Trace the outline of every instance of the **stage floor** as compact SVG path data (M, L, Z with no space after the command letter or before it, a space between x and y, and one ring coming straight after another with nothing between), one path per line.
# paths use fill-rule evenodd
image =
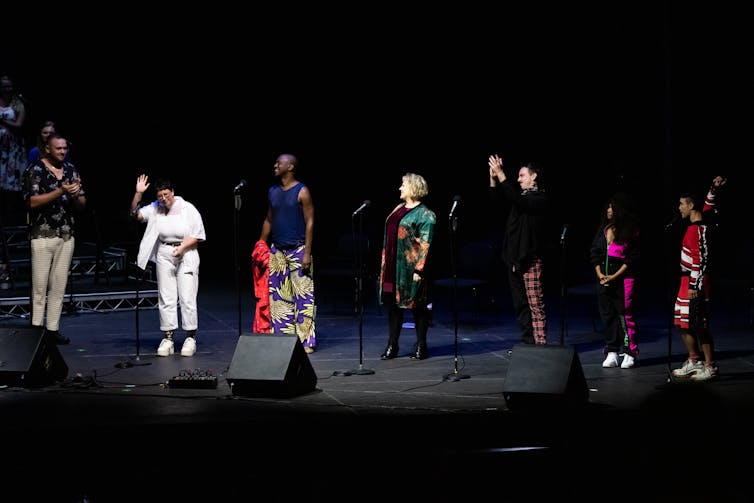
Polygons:
M178 355L184 334L176 333L176 354L162 359L154 354L160 338L157 310L76 313L63 316L60 330L73 341L59 349L68 371L66 381L38 386L5 385L0 392L0 412L6 440L2 446L3 501L92 501L315 501L352 498L358 500L478 501L493 496L509 501L539 501L555 497L594 501L667 501L693 495L712 501L749 501L748 461L754 445L751 424L754 414L754 333L747 316L748 298L730 299L717 307L714 324L721 376L712 383L670 381L668 372L686 359L678 334L671 330L662 295L647 294L638 313L642 350L635 369L602 369L602 344L594 297L548 298L549 338L553 346L563 345L577 365L564 373L547 357L539 380L530 378L531 388L504 397L509 367L535 362L518 343L518 332L506 295L459 305L457 322L448 299L437 298L429 338L430 358L418 362L403 356L386 362L378 359L386 343L387 315L370 299L361 317L354 315L350 292L326 292L317 317L318 349L308 359L317 378L314 390L292 396L234 394L227 379L240 337L250 337L253 305L249 291L239 296L233 282L203 280L200 289L200 324L197 355L187 358ZM568 391L555 399L579 392L578 378L569 388L564 381L583 374L589 401L561 406L542 390L554 382ZM178 388L167 385L172 377L191 373L216 376L216 388ZM405 327L401 339L401 355L409 354L414 329ZM5 319L3 329L28 328L28 319Z

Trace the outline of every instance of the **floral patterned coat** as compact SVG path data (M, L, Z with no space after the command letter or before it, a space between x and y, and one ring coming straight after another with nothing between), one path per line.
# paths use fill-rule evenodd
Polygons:
M404 215L398 226L396 258L396 273L395 284L396 302L399 307L411 309L418 305L426 305L428 301L428 285L429 281L424 274L427 259L433 237L436 221L436 214L422 203L412 209ZM379 287L381 293L384 276L386 254L385 245L387 237L385 232L382 248ZM413 281L413 275L416 271L421 277L419 281ZM397 210L405 205L401 204L392 211L388 218ZM387 218L385 228L387 232Z

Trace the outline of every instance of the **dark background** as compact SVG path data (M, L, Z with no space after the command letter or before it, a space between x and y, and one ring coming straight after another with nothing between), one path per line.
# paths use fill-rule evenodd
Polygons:
M690 7L678 1L552 5L536 2L521 6L425 8L362 4L357 8L224 8L211 6L160 13L136 5L106 12L90 12L96 22L59 12L39 12L34 27L6 37L0 49L0 72L12 75L28 106L27 135L30 146L39 123L50 118L73 144L72 159L80 170L103 242L133 247L143 230L126 216L137 173L171 177L178 193L198 206L204 218L208 239L202 248L204 274L233 275L234 218L238 218L243 274L250 251L259 234L276 157L286 151L301 158L299 178L310 186L316 207L315 256L327 257L339 235L351 232L353 210L368 198L372 204L364 214L364 231L379 244L385 215L397 204L401 177L407 170L423 174L431 188L426 201L438 214L434 264L440 275L448 271L449 235L447 217L454 195L462 196L458 241L498 235L505 215L491 214L486 204L487 156L499 152L512 179L521 164L535 159L545 165L547 188L555 204L552 249L556 254L561 226L568 223L569 269L581 269L606 199L617 190L631 191L641 203L645 265L652 270L666 263L664 226L677 212L677 195L688 188L702 194L715 174L731 177L720 220L731 255L750 251L750 233L736 232L750 159L751 41L742 11L723 5ZM234 211L233 187L245 178L241 211ZM79 229L84 239L94 235L93 222ZM739 260L750 265L750 254Z

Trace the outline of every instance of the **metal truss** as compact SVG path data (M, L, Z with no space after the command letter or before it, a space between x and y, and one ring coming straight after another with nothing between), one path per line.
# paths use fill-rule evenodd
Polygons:
M72 257L70 268L70 274L77 277L85 277L101 275L114 275L114 273L125 273L127 265L125 250L111 247L103 251L102 255L100 259L94 255L90 255L76 256ZM30 275L30 261L28 257L11 259L9 263L15 277L22 278L20 277L28 278Z
M140 292L132 291L110 292L66 295L63 302L69 306L74 305L76 310L82 312L109 312L127 310L144 309L156 309L158 302L157 290L145 290ZM30 306L29 297L15 297L13 298L0 298L0 318L27 318L30 314Z
M125 270L125 254L121 255L114 255L105 251L101 260L97 260L97 258L93 256L74 257L71 262L70 273L79 276L92 276L99 272L100 274L105 273L109 273Z

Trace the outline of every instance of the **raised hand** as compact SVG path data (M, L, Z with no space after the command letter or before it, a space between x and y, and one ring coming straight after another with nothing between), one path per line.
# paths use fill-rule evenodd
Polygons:
M503 164L502 158L498 154L490 155L488 159L489 173L490 178L496 178L501 181L505 180L505 176L504 172L502 168Z
M142 194L146 191L150 184L148 182L148 176L143 174L137 177L136 188L136 192Z

